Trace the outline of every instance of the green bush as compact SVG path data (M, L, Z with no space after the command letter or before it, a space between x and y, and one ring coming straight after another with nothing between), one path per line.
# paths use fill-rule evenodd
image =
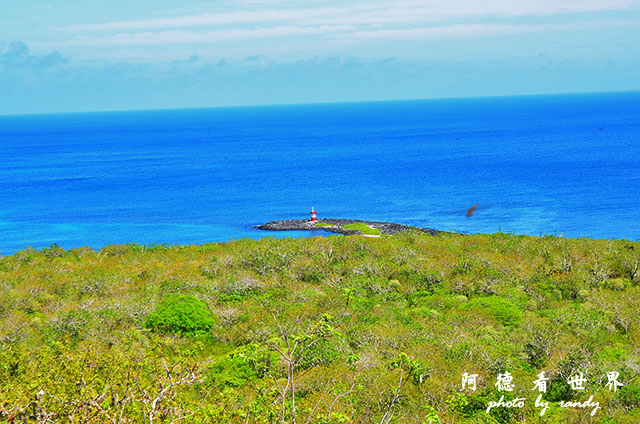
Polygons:
M497 401L504 395L504 402L508 402L516 397L512 392L499 392L494 388L487 388L479 393L469 394L455 393L447 402L451 411L466 418L473 418L475 422L496 423L505 424L513 422L520 417L521 412L517 409L497 407L491 409L489 414L485 413L490 401Z
M316 223L316 227L323 227L323 228L335 226L333 225L328 223L318 222Z
M378 229L373 228L368 225L364 223L354 223L352 224L347 224L342 227L343 228L349 230L354 230L359 231L364 235L380 235L382 234L380 230Z
M628 410L632 410L640 407L640 385L631 384L624 387L620 390L620 401L624 406Z
M163 332L185 334L195 334L209 331L213 325L213 317L206 304L192 295L182 295L173 293L166 296L158 305L155 312L151 313L147 318L145 323L146 327L158 331Z
M311 346L304 353L300 359L299 369L308 369L317 366L325 366L334 362L340 358L340 352L337 347L328 340L320 340L319 342Z
M52 327L55 332L60 336L70 337L75 339L80 337L82 330L86 327L90 320L90 313L85 310L72 310L59 315L58 319L54 320Z
M522 313L519 308L508 300L497 296L491 296L489 297L485 297L473 299L467 304L463 306L463 309L482 309L487 310L500 322L505 325L511 325L519 323L522 319Z
M215 361L209 369L209 378L212 383L232 387L240 387L259 378L259 375L252 361L243 355L232 353Z

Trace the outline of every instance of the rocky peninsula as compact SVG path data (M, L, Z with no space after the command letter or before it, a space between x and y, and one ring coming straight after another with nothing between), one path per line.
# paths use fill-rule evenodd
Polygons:
M386 222L366 221L350 219L338 219L325 218L315 221L299 219L273 221L255 227L262 230L280 231L295 230L308 230L315 231L320 230L335 233L350 235L378 236L382 234L391 235L407 230L415 230L435 235L441 232L437 230L410 226Z

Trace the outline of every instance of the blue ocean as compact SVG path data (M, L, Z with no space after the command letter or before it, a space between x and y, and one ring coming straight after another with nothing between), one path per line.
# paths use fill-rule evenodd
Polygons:
M566 237L640 239L640 92L380 102L16 116L0 116L0 253L9 254L29 246L40 248L56 243L66 249L88 245L97 248L116 243L165 244L197 244L250 237L311 235L303 232L266 233L252 226L278 219L308 218L313 205L321 218L348 218L383 221L468 233L562 234ZM479 204L471 218L465 213L473 204Z

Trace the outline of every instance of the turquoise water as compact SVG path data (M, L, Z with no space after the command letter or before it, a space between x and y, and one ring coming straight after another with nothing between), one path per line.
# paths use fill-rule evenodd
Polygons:
M562 233L568 237L619 238L640 239L640 93L619 93L470 99L383 102L21 116L0 116L0 251L5 255L28 246L39 248L55 243L66 248L88 245L98 248L112 243L193 244L266 235L251 226L275 219L307 218L312 205L318 210L318 217L351 218L389 221L438 229L473 233L508 232L532 235ZM474 216L466 218L465 211L478 202ZM294 232L278 236L307 234Z

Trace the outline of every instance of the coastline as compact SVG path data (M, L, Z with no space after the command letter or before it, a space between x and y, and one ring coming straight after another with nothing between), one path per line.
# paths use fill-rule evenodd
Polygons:
M411 230L415 230L434 235L441 233L442 231L431 229L411 226L387 222L367 221L352 219L345 219L323 218L315 222L301 219L272 221L264 224L255 226L255 228L262 230L278 231L299 230L318 231L318 230L347 235L368 235L357 229L343 228L346 226L356 224L365 224L373 230L379 230L380 234L385 235L392 235L402 231Z

